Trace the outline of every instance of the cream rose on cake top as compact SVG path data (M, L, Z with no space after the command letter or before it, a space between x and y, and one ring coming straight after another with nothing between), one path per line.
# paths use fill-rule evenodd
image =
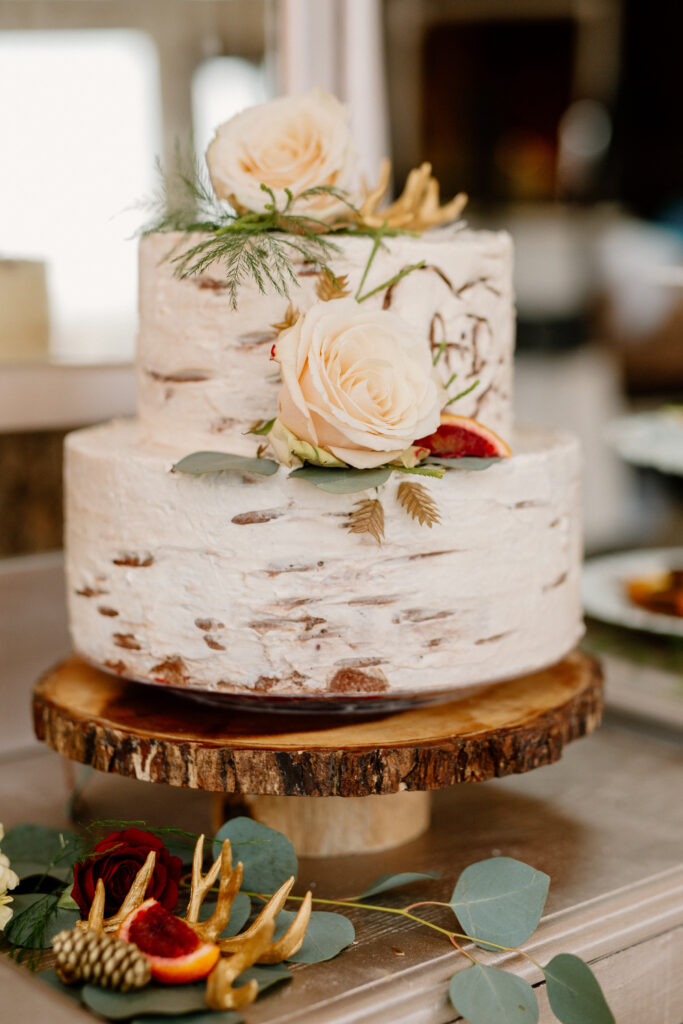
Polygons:
M353 194L357 178L357 154L349 128L347 107L319 87L303 95L283 97L243 111L219 127L205 155L213 187L217 196L244 210L262 212L271 200L261 185L271 188L281 209L287 202L287 189L295 196L314 187L327 186ZM296 214L308 214L329 223L348 210L348 205L334 195L323 193L294 201L289 211Z
M422 334L391 312L367 310L348 297L315 304L290 328L281 333L273 349L273 358L281 365L282 385L278 401L278 417L269 437L279 460L290 465L293 455L323 464L335 464L334 460L358 468L369 468L406 459L415 439L429 434L439 426L442 394L434 375L429 346ZM297 446L298 441L310 447L310 451Z

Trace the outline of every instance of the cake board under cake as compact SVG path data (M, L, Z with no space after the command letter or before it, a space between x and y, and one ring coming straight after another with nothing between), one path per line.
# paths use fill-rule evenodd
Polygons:
M428 828L430 790L527 771L555 762L566 744L595 730L602 713L602 676L598 661L578 650L551 668L481 689L467 697L436 705L361 716L257 713L195 701L170 690L160 702L157 688L134 683L99 670L74 656L44 676L34 691L34 720L37 737L63 755L97 769L147 781L216 792L216 816L222 820L226 793L242 796L255 818L287 834L301 856L323 856L383 850L411 840Z

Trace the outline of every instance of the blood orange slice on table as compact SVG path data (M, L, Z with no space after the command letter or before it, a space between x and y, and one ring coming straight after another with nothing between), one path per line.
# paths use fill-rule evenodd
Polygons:
M432 456L443 458L481 457L510 457L511 451L507 444L495 433L477 421L466 417L443 413L439 427L433 434L415 441L416 446L427 448Z
M157 901L150 898L129 914L118 929L118 937L125 941L135 943L149 961L152 976L155 980L167 984L182 984L206 977L214 967L220 955L219 947L215 944L202 941L188 924L175 916Z

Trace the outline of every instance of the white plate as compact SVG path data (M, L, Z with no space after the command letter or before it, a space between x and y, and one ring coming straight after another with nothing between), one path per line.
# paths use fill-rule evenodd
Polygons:
M663 549L643 549L589 559L584 565L582 580L582 596L585 613L595 618L630 628L671 635L683 636L683 618L648 611L629 601L624 590L624 583L628 578L670 569L683 568L683 547Z
M637 465L654 468L662 472L677 475L683 475L683 414L674 411L660 410L659 411L639 413L623 417L611 423L607 429L607 439L622 457L629 462Z

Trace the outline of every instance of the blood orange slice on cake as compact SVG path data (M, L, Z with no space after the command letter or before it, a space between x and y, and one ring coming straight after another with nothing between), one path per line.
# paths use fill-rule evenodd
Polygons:
M443 458L481 457L510 457L511 451L507 444L495 433L477 421L466 417L443 413L441 417L441 423L435 432L414 442L416 446L427 448L432 456Z

